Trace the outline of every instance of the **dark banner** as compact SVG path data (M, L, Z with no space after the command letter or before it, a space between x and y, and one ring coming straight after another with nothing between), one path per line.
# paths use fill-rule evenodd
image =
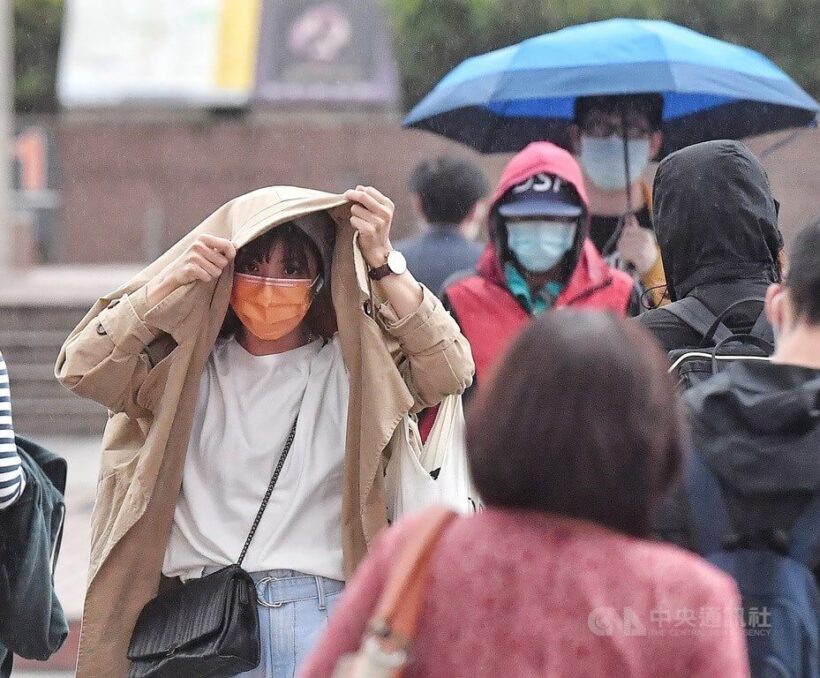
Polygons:
M375 0L268 0L264 5L260 30L255 99L271 103L319 102L360 103L392 107L398 102L398 77L390 42L390 27L382 4Z

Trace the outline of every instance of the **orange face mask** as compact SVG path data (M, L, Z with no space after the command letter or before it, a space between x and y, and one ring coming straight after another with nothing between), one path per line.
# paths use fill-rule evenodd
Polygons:
M255 336L263 340L276 340L292 332L303 320L313 300L314 287L319 279L280 279L235 273L230 305L245 328Z

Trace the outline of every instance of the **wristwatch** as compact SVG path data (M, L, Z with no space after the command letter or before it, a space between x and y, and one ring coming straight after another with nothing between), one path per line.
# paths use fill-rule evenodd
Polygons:
M371 269L368 273L370 278L377 281L391 274L397 275L401 275L407 271L407 265L405 257L398 250L392 250L387 257L387 262L383 265L379 267Z

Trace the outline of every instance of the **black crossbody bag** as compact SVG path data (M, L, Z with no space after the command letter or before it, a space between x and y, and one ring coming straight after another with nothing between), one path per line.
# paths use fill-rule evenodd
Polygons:
M208 575L188 581L173 590L160 594L146 604L139 616L131 640L127 656L130 661L129 678L225 678L256 668L260 662L260 635L257 608L256 586L250 575L241 566L294 440L298 416L292 426L267 490L237 562Z

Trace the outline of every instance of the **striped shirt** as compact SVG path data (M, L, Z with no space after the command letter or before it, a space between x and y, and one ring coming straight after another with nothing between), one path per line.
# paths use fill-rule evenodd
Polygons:
M25 475L21 466L21 461L17 451L12 422L11 403L8 372L1 352L0 355L0 510L12 505L22 494L25 488Z

